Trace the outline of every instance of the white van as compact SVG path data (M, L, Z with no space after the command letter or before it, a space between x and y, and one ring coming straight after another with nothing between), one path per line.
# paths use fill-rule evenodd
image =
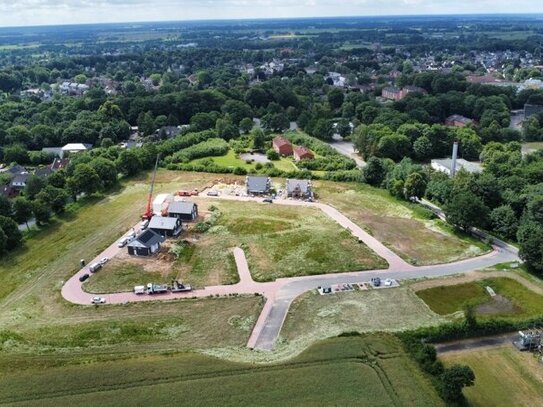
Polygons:
M135 286L134 289L134 293L137 294L144 294L145 292L145 286L141 285L139 286Z

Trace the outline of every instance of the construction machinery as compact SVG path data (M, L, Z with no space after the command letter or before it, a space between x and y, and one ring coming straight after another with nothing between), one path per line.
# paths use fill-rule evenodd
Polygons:
M166 293L170 290L169 289L168 285L159 285L151 283L147 283L147 294L151 295L156 294Z
M142 216L142 220L147 220L151 219L153 215L152 200L152 199L156 177L157 170L160 157L160 154L157 154L154 170L148 198L147 203L146 209L143 215Z
M172 283L171 292L175 293L176 292L185 292L192 291L192 289L191 285L185 284L182 283L177 280L174 280Z

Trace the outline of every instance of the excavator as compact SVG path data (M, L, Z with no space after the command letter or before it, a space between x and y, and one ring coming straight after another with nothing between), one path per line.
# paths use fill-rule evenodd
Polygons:
M141 217L143 221L151 219L153 215L152 202L153 193L158 165L160 157L160 154L157 154L154 170L152 180L148 197L146 209L142 216Z

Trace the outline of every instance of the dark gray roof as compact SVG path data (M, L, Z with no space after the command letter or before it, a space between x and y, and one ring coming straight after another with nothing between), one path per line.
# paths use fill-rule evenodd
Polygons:
M54 171L49 167L43 167L36 169L34 175L38 176L39 177L47 177Z
M21 174L16 174L13 178L11 182L12 185L18 183L26 183L27 179L28 179L29 175L28 173L19 173Z
M293 192L296 187L299 187L301 192L305 193L309 192L311 184L309 180L289 179L288 178L286 184L287 192L289 193Z
M131 247L145 248L149 248L157 243L161 243L166 239L152 230L147 229L147 230L138 235L135 240L134 240L127 245Z
M248 176L247 179L247 190L250 192L266 192L269 190L269 186L268 177L264 176Z
M6 172L13 175L27 172L26 168L22 166L17 164L7 170Z
M192 202L178 201L174 201L169 204L168 212L170 213L181 214L192 214L193 210L196 205L196 204Z
M149 228L151 229L174 230L178 227L178 223L179 221L177 218L169 217L153 216L149 224Z

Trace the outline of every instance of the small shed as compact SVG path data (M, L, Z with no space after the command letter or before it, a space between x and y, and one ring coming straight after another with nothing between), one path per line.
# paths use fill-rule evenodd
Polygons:
M181 232L182 228L182 223L181 219L174 217L164 217L155 215L151 219L148 228L162 236L167 237L174 237L178 236Z
M198 207L196 203L183 201L175 201L170 204L168 210L168 216L181 219L183 221L194 221L198 216Z
M285 156L289 156L293 154L293 148L291 142L284 137L282 136L278 136L273 139L272 145L274 150L280 155Z
M154 254L160 250L161 244L165 239L164 237L157 233L152 230L148 229L139 235L131 242L127 245L128 253L135 256L150 256Z
M303 146L299 146L301 147L296 147L294 150L294 159L297 161L306 160L310 160L314 159L314 155L311 150Z

